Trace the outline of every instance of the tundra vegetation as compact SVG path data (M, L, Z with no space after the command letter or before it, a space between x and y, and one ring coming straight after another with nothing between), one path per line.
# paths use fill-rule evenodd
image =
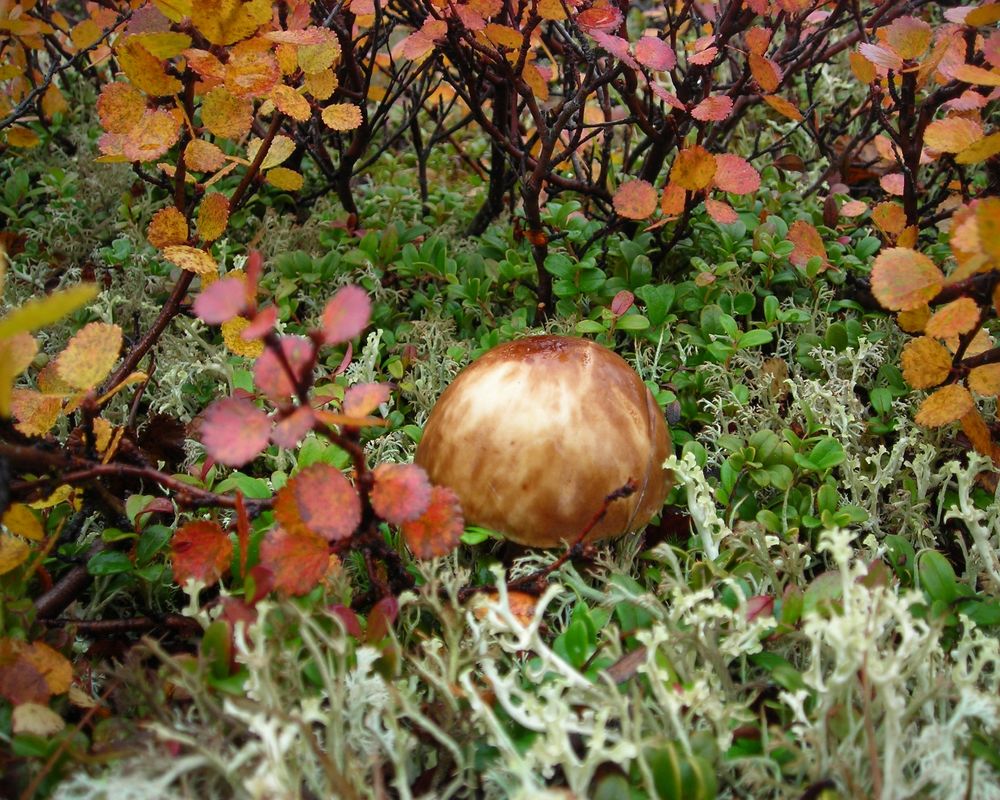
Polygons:
M688 798L1000 798L1000 423L1000 129L1000 3L842 0L170 0L1 1L0 24L0 795L24 798ZM432 405L461 368L495 345L540 332L586 337L613 349L637 370L671 425L673 488L647 528L615 541L530 551L466 522L455 494L411 462ZM616 500L592 498L594 516Z

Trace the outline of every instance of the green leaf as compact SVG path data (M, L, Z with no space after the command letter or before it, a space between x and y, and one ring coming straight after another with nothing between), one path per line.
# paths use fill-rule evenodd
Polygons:
M630 331L636 331L648 329L650 326L650 322L645 316L638 314L628 314L618 320L617 326L619 330Z
M774 339L771 331L762 329L755 329L743 333L738 339L737 344L737 349L744 349L761 346L770 342Z
M116 551L105 551L95 555L88 560L87 569L90 574L96 576L103 576L130 572L133 568L133 564L126 554Z
M921 587L932 601L937 601L947 604L952 603L959 595L956 575L951 564L942 554L932 550L926 550L919 556L918 571Z
M579 321L575 327L575 331L580 334L595 334L602 333L606 330L603 325L595 320L586 319Z

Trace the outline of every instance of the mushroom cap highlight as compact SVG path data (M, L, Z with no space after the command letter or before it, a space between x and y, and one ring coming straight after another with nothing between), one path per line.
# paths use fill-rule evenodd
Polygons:
M661 466L672 448L668 428L655 399L633 369L616 353L589 340L545 334L498 345L463 370L441 396L430 415L415 457L435 484L449 486L457 493L467 522L496 530L515 542L532 547L553 547L576 540L603 504L605 497L631 479L639 485L634 495L611 503L604 518L586 535L587 542L617 536L644 527L661 508L674 476Z

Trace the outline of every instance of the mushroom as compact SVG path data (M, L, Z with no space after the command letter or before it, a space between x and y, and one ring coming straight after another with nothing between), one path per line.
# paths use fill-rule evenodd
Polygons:
M444 392L430 414L414 460L425 469L433 483L451 487L459 497L466 521L492 529L525 546L547 547L576 542L611 493L633 480L637 491L608 505L606 515L587 533L586 541L615 537L643 527L660 510L674 478L662 465L672 447L666 422L650 391L631 367L613 351L584 339L542 334L498 346L464 369Z

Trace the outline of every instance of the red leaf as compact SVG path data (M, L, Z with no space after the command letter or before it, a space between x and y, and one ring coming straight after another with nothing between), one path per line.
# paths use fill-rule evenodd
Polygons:
M206 323L214 325L223 323L243 312L246 306L246 283L244 279L239 277L228 277L217 281L204 289L195 300L193 307L195 314Z
M638 220L646 219L655 212L658 200L657 193L653 186L648 182L642 179L632 179L625 182L617 189L613 198L614 210L621 216L629 219Z
M626 313L634 303L634 296L629 290L621 290L614 297L611 304L611 311L614 316L619 317Z
M592 8L577 14L576 23L589 34L595 31L609 31L617 29L622 21L622 14L616 7L607 7L600 8Z
M250 522L244 501L242 492L236 491L236 509L238 542L240 546L240 570L241 576L245 575L248 552L249 548L250 526Z
M594 39L605 51L618 58L624 63L633 69L638 70L640 65L633 59L630 50L628 40L620 37L597 30L588 31Z
M358 286L348 285L339 290L327 304L323 314L322 325L326 344L336 344L348 341L359 335L369 323L371 312L371 302L366 292Z
M731 154L721 154L715 156L717 168L713 180L716 187L725 192L741 195L750 194L759 188L761 181L760 175L754 167L747 161L739 156Z
M387 636L398 616L399 608L398 602L395 597L387 596L378 601L369 613L366 640L370 644L375 643Z
M328 608L327 611L331 616L336 616L343 625L347 634L359 640L363 635L359 619L353 610L342 604L337 604Z
M250 402L242 399L230 397L215 401L206 410L201 427L201 440L209 456L217 462L231 466L241 466L252 460L267 446L271 424L270 419Z
M182 586L189 578L212 586L225 571L229 565L233 549L232 541L216 522L200 520L186 524L174 534L171 545L174 581Z
M751 621L757 617L763 615L772 616L775 602L774 596L760 595L750 598L747 602L747 621Z
M704 99L691 111L691 115L696 119L703 121L721 121L727 119L731 114L733 107L733 103L732 99L724 95L716 95Z
M464 521L457 495L447 487L436 486L432 489L430 506L418 519L403 524L401 528L405 541L415 557L422 559L429 559L447 554L458 545L464 529Z
M644 36L635 43L635 58L642 65L656 71L670 70L676 66L676 56L669 44L655 36Z
M352 386L346 390L342 408L344 414L350 417L365 417L388 400L391 394L391 388L388 384L380 383L366 383Z
M289 481L275 496L274 511L278 522L291 533L305 530L330 541L342 539L349 536L354 532L361 520L361 502L353 486L339 470L327 464L317 463L305 468Z
M419 465L384 463L377 466L374 471L375 482L370 495L372 507L379 516L392 524L398 525L418 518L427 510L431 500L431 485L425 472Z
M288 595L300 595L308 593L317 585L327 569L330 557L329 547L326 541L308 530L290 531L277 527L268 532L261 544L260 551L262 563L273 573L273 587Z
M300 442L313 427L315 420L315 416L311 408L303 406L296 408L293 412L276 423L271 434L271 441L280 447L287 448L293 448Z
M268 347L257 360L254 367L254 382L257 387L272 403L279 404L286 402L295 396L295 387L274 349ZM300 382L312 364L314 355L314 345L307 337L287 335L279 337L280 347L293 373Z

